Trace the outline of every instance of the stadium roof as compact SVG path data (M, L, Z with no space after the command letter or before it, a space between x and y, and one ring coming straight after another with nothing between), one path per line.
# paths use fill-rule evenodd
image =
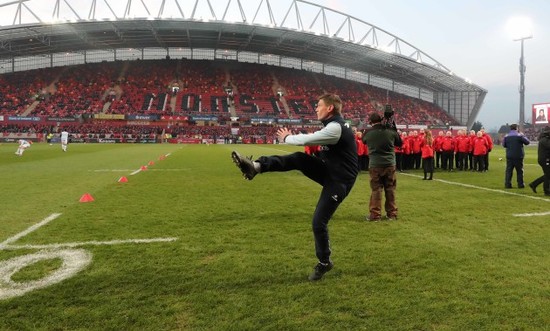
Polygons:
M461 77L413 45L378 27L346 14L305 1L286 1L253 0L254 4L243 5L244 0L199 0L191 1L173 0L146 1L128 0L88 0L85 5L82 0L16 0L0 4L0 23L10 20L12 24L0 26L0 61L11 61L17 58L48 55L57 53L102 50L158 48L167 49L179 48L223 50L267 54L318 62L327 65L365 73L439 94L450 93L454 95L441 100L442 105L456 99L456 93L472 93L476 96L474 102L468 101L467 112L470 118L477 113L486 93L484 89Z

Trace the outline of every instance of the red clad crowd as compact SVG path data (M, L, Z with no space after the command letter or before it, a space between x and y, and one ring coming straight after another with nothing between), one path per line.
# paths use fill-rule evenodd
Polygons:
M477 132L473 131L459 130L453 136L453 132L440 130L434 139L432 130L427 129L423 130L399 131L403 142L402 147L395 147L396 159L396 169L400 171L424 169L424 179L432 180L435 168L450 172L456 171L486 172L489 168L489 155L494 145L492 138L482 129ZM368 170L368 146L362 141L363 132L355 130L358 160L358 165L361 170ZM305 154L314 155L319 152L319 146L305 146Z
M403 146L395 149L398 170L402 171L410 169L420 169L423 160L430 157L434 157L435 168L439 168L446 171L473 171L484 172L489 169L488 155L493 150L493 141L490 135L487 134L483 128L476 133L475 131L458 130L455 136L452 131L446 131L440 130L435 138L432 138L432 131L428 130L420 131L401 132L401 136L403 141Z
M87 114L131 114L188 115L206 113L228 118L234 115L244 119L260 116L307 119L315 118L314 108L317 97L327 91L335 91L342 97L347 118L356 123L363 122L370 111L383 109L384 104L391 103L397 110L396 121L403 124L459 124L443 111L433 104L368 85L334 77L327 78L321 74L308 71L256 64L245 64L217 61L165 60L138 60L95 63L83 65L43 69L0 75L0 115L17 116L48 116L63 117Z

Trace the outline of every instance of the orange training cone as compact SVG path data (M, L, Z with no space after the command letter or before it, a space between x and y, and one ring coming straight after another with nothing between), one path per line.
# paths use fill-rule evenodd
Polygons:
M144 171L147 170L147 166L141 166L140 170Z
M151 161L147 164L150 166L154 165L154 161Z
M90 202L94 201L94 199L89 193L85 193L84 196L83 194L79 201L80 202L84 203L85 202Z
M123 183L128 182L128 181L127 177L123 176L124 177L120 177L120 180L119 178L118 182Z

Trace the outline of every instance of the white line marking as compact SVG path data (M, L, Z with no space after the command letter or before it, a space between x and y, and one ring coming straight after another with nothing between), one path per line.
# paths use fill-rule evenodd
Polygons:
M455 182L439 179L434 179L434 181L437 181L448 184L471 188L482 190L499 193L517 196L527 198L538 200L541 200L546 202L550 202L550 199L548 199L540 197L517 193L509 191L488 188L474 185ZM412 174L404 173L399 173L399 175L403 175L413 177L422 178L422 176Z
M52 221L61 215L61 213L55 213L45 218L45 219L38 223L32 226L18 234L14 236L9 238L0 244L0 250L5 246L11 243L16 241L30 233L36 230Z
M75 275L89 265L92 259L92 254L84 250L66 250L48 251L46 250L31 254L20 256L4 261L0 261L0 300L24 295L26 293L58 283ZM11 280L12 276L25 267L36 263L40 261L58 258L62 260L62 266L41 279L22 282Z
M542 212L540 213L533 213L517 214L513 214L513 216L518 217L526 217L539 216L543 216L550 215L550 212Z
M268 150L272 150L280 152L287 153L287 154L297 152L295 151L291 151L279 149L278 148L268 147L260 146L260 148ZM286 145L289 146L293 146L291 145ZM303 150L302 151L303 153Z
M5 250L28 249L46 249L69 248L73 248L83 246L93 246L112 245L132 243L133 244L146 243L169 242L173 242L179 239L176 237L168 237L166 238L161 238L139 239L116 240L108 241L92 241L84 242L64 243L60 243L40 245L7 245L1 248Z
M131 169L97 169L95 170L90 170L88 171L99 172L128 172L133 170ZM141 168L139 169L134 171L129 175L133 175L137 174L142 171ZM171 153L167 153L169 154L165 154L164 157L167 157L171 155ZM163 170L178 171L177 169L171 170L173 169L165 169ZM162 169L155 169L158 171L162 171ZM153 169L147 169L150 170L155 170Z
M44 288L53 284L58 283L75 275L88 266L92 260L92 254L82 249L73 249L76 247L90 245L110 245L132 243L131 244L165 242L170 242L178 240L177 237L104 241L96 241L69 243L60 243L44 245L9 245L12 243L52 221L61 215L61 213L54 213L43 220L16 235L9 238L0 244L0 250L33 249L42 249L36 253L19 256L5 261L0 260L0 300L20 296L37 289ZM17 282L12 280L12 276L27 266L34 264L40 261L53 259L58 258L62 260L62 265L54 271L40 279L23 282Z

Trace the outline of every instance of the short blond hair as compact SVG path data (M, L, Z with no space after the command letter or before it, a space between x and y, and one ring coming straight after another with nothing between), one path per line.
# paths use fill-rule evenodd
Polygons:
M339 96L335 94L331 94L327 93L322 95L317 99L319 100L323 100L324 103L328 106L332 105L334 108L334 112L338 114L341 114L342 106L342 101Z

